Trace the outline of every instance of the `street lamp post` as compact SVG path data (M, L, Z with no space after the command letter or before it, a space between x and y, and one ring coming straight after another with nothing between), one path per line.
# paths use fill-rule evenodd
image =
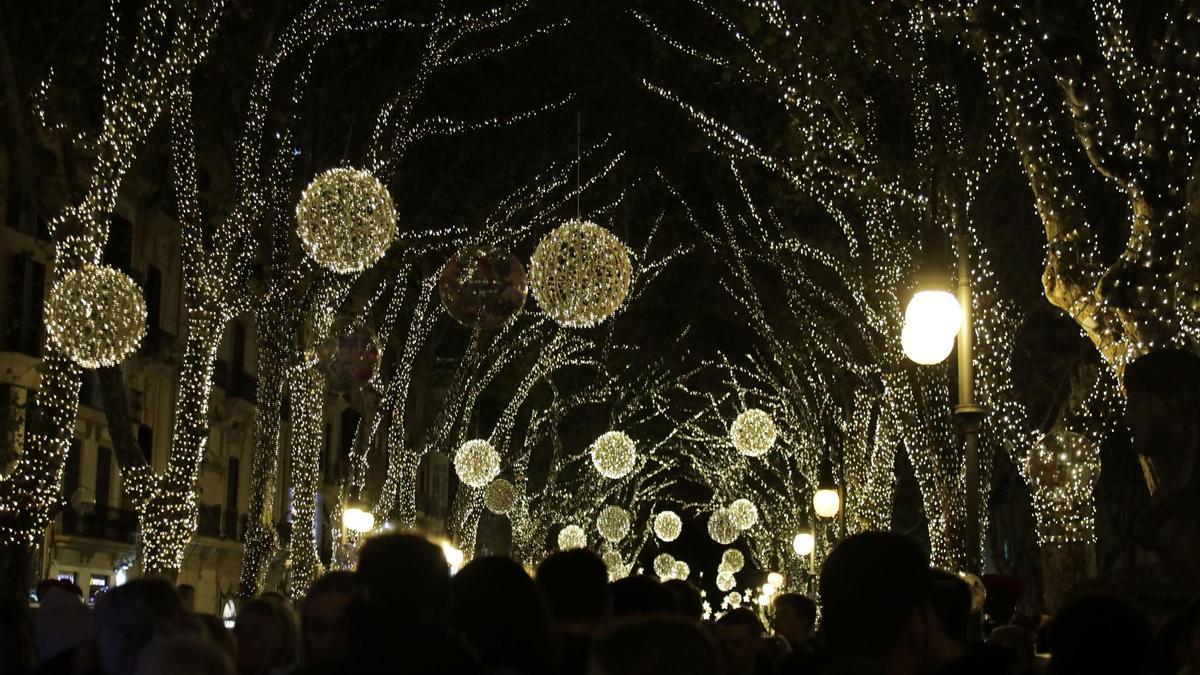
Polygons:
M956 217L958 272L957 298L946 290L943 284L934 282L935 288L918 290L906 309L902 340L903 351L912 361L925 365L940 363L948 356L957 338L958 356L958 403L953 411L962 429L964 440L966 530L966 570L975 573L980 573L980 486L978 445L979 429L986 410L974 400L972 295L968 237L965 228L958 227Z

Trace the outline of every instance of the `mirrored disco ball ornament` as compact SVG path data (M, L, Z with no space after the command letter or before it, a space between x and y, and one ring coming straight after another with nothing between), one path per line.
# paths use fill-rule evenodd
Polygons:
M635 444L631 438L623 432L614 431L604 433L594 441L590 449L593 464L599 473L608 479L619 479L629 474L636 465L637 457Z
M497 478L487 484L484 495L484 502L487 509L493 513L502 515L507 513L513 508L516 498L515 488L507 479Z
M605 540L612 542L617 542L624 538L629 532L631 525L629 512L618 506L609 505L602 509L597 519L597 529Z
M325 364L326 382L329 389L337 393L347 393L367 385L377 373L381 362L382 347L376 332L368 325L360 323L349 317L342 317L335 320L326 339L318 346L317 353L320 363Z
M757 457L767 453L773 446L776 440L777 432L773 421L769 414L759 409L749 409L739 414L730 427L730 437L736 449L743 455Z
M670 542L676 540L681 533L682 527L682 522L679 516L672 511L663 511L656 515L653 526L656 535L662 542Z
M499 474L500 466L500 456L487 440L476 439L465 442L457 451L454 458L454 465L456 473L462 482L476 488L484 487Z
M745 562L744 554L739 549L728 549L723 553L720 566L721 570L735 574L743 569Z
M460 251L446 263L439 278L438 291L443 306L457 322L468 328L486 330L498 328L520 312L524 305L527 294L526 271L517 258L508 251L496 247L469 246Z
M749 500L744 498L736 500L729 506L728 511L735 527L740 530L746 530L751 528L756 525L759 519L759 515L757 507Z
M44 313L45 326L50 343L85 369L116 365L135 352L146 332L147 310L141 289L129 276L112 267L85 264L80 268L69 272L54 286L45 302Z
M740 532L733 522L733 519L727 509L721 508L713 512L709 518L707 526L708 532L711 538L718 543L725 545L729 544L736 540Z
M302 193L296 212L297 232L304 249L311 259L323 267L342 274L362 271L377 262L397 236L396 214L392 198L384 185L369 172L346 168L335 168L318 175Z
M733 589L736 585L736 580L734 574L730 572L719 572L716 579L716 585L718 589L723 592L727 592Z
M670 553L661 553L653 560L653 568L657 576L664 579L669 578L673 572L677 561Z
M585 548L587 544L586 535L583 529L576 525L567 525L560 530L557 536L557 545L560 550L568 550L581 548Z
M605 228L590 222L576 219L568 221L545 236L535 249L530 266L530 280L532 291L543 311L561 325L569 327L588 327L598 324L616 312L627 296L632 276L629 251L619 239Z

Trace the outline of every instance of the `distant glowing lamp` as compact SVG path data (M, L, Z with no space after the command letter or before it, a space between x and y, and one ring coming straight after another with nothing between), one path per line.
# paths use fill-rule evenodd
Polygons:
M945 290L924 290L914 294L905 311L905 319L901 337L901 345L906 357L919 364L932 366L946 359L953 349L955 340L963 322L963 313L958 301L953 294Z
M374 516L364 503L352 502L343 510L342 523L346 529L359 534L367 532L374 528L375 520Z
M793 543L793 548L797 555L802 556L811 555L815 548L815 539L812 533L807 532L803 532L795 536Z

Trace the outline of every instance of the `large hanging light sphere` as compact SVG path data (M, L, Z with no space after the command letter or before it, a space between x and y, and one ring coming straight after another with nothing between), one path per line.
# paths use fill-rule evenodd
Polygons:
M793 543L793 548L797 555L802 556L808 556L815 550L815 539L812 533L807 532L803 532L795 536Z
M603 538L610 542L617 542L624 538L630 531L631 521L629 512L619 506L609 505L602 509L597 519L597 528Z
M484 494L484 502L487 509L496 514L506 514L514 507L516 496L515 489L511 482L502 478L496 478L487 484Z
M462 482L476 488L484 487L498 475L500 470L500 456L488 441L480 439L469 440L461 446L455 454L454 465L456 473Z
M327 388L336 393L349 393L368 384L378 371L381 363L382 345L374 329L350 317L338 317L332 324L327 338L317 346L317 355L325 370Z
M396 213L392 199L386 188L369 172L355 169L335 168L318 175L302 193L296 212L298 235L307 254L322 267L342 274L362 271L379 260L397 236Z
M129 276L112 267L86 264L67 274L54 286L45 303L44 314L45 326L50 342L80 366L90 368L116 365L137 349L146 331L147 311L141 290Z
M727 571L730 573L735 574L743 569L745 562L744 554L739 549L728 549L723 553L720 565L720 571Z
M777 435L777 431L773 421L769 414L759 409L748 409L738 415L730 427L730 437L736 449L743 455L757 457L767 453L774 445Z
M906 309L900 344L906 356L918 364L931 365L942 362L952 351L955 338L961 327L963 315L960 305L954 295L944 290L928 290L915 293Z
M815 491L813 499L814 511L816 515L822 518L832 518L837 515L840 510L840 497L836 488L822 488Z
M707 526L708 532L711 538L718 543L725 545L732 543L739 536L740 530L733 524L733 518L726 508L721 508L714 511L710 517Z
M687 580L690 575L690 566L685 561L677 560L672 571L672 578L683 580Z
M439 278L438 290L443 306L456 321L466 327L487 330L498 328L522 310L527 296L527 282L524 268L516 257L508 251L496 247L470 246L460 251L446 263Z
M681 533L682 527L682 522L679 516L672 511L661 511L655 518L653 526L656 535L662 542L670 542L676 540Z
M653 560L653 568L657 576L663 579L669 578L675 570L676 560L670 553L661 553Z
M736 500L729 506L728 511L735 527L743 531L754 527L757 523L759 519L759 515L757 507L750 500L742 498Z
M603 434L594 441L590 449L593 464L599 473L608 479L619 479L629 474L636 467L637 458L636 447L633 440L625 433L618 431L610 431Z
M583 548L587 546L586 534L581 527L572 524L564 527L560 530L557 536L557 544L559 549L564 551L569 550Z
M536 247L530 266L530 280L533 292L544 312L561 325L569 327L588 327L602 322L619 308L628 294L632 273L628 248L616 237L602 226L584 220L570 220L546 235Z
M736 579L733 572L723 572L719 571L716 580L717 589L723 592L727 592L733 589L736 585Z

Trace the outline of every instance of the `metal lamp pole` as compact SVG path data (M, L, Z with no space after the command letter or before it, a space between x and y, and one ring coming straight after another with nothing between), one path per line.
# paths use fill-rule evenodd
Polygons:
M986 410L976 403L974 397L972 292L968 244L969 240L964 228L958 228L958 280L957 297L962 313L962 326L958 334L958 403L954 411L962 430L964 439L966 523L966 570L976 574L982 573L979 557L980 547L980 501L981 493L978 450L979 430Z

